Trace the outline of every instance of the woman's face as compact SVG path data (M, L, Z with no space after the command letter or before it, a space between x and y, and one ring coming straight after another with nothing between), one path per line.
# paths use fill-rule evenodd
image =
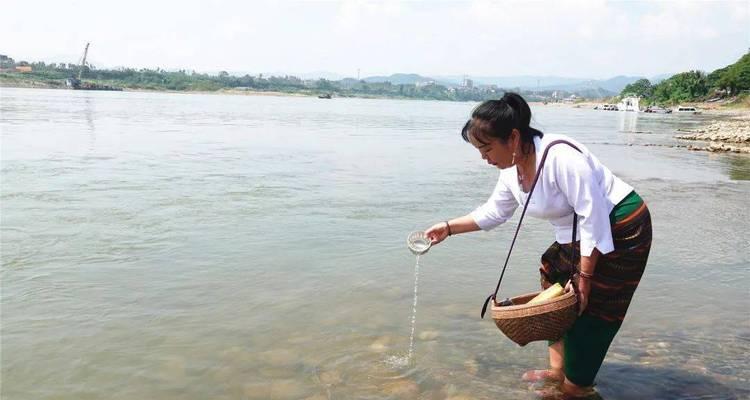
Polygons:
M515 129L511 134L511 136L508 141L504 143L499 139L481 135L477 137L473 134L468 135L470 143L480 152L482 158L489 164L501 169L504 169L513 166L513 154L515 147L515 138L518 135Z

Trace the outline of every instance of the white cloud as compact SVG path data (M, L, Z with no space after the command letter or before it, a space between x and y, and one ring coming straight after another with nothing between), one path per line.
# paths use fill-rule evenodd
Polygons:
M45 59L62 54L75 63L86 41L92 41L91 58L103 66L154 67L244 71L331 71L353 76L360 67L364 75L413 71L427 75L452 74L491 75L560 75L586 77L607 77L619 74L652 74L697 68L709 70L735 61L750 45L750 5L749 1L676 2L538 1L406 2L388 1L292 2L258 1L247 2L186 0L179 2L130 1L114 9L92 0L79 1L72 5L56 1L16 2L4 6L4 23L0 25L0 52L21 59Z

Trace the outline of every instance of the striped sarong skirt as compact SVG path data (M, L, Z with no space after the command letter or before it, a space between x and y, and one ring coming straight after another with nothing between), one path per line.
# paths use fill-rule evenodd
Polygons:
M652 240L652 230L650 213L644 201L635 210L612 224L612 234L615 250L605 255L600 255L596 265L594 276L591 282L591 289L588 305L584 313L606 321L619 322L623 320L646 266ZM580 242L565 244L554 242L541 257L540 273L543 288L555 282L564 284L574 273L571 261L572 256L576 256L575 269L580 268L579 249Z

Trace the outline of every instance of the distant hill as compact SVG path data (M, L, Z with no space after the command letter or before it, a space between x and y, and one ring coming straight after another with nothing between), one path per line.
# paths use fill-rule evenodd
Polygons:
M303 73L289 74L295 76L296 76L302 79L324 79L333 81L342 79L345 77L340 74L332 72L324 71L314 71L316 72Z
M475 85L495 85L501 88L509 89L513 89L517 88L527 90L560 90L572 92L577 92L597 90L601 89L605 92L607 96L618 93L627 85L640 79L642 77L624 76L618 76L604 80L599 80L583 78L577 78L554 76L512 76L506 77L470 76L469 78L473 80ZM456 84L461 81L463 77L455 76L440 76L436 78Z
M512 76L506 77L466 76L474 81L474 86L483 86L494 85L503 89L509 89L553 91L557 90L577 94L584 97L593 98L600 98L613 96L620 92L625 86L642 78L634 76L618 76L604 80L550 76ZM449 75L445 76L428 77L417 74L408 74L399 73L388 76L374 76L363 78L366 83L380 83L389 82L393 84L415 84L433 81L444 86L459 86L463 80L464 76ZM347 77L343 83L350 85L357 81Z
M671 76L676 75L673 73L667 73L663 74L659 74L648 78L651 83L652 84L656 84L671 77Z
M643 77L635 76L617 76L615 77L601 81L597 81L597 86L609 91L616 93L620 93L621 90L626 86L640 79L643 79Z
M604 80L581 80L581 81L569 84L545 85L540 88L543 90L562 90L572 92L578 92L597 89L606 92L610 96L620 92L624 87L633 82L637 81L640 77L618 76ZM530 86L528 89L532 89Z
M490 76L467 76L472 79L475 85L495 85L502 88L512 88L535 89L538 87L546 87L564 85L569 85L583 82L589 80L584 78L574 78L554 76L510 76L506 77ZM435 78L445 81L458 84L463 80L463 76L457 76L438 76Z
M380 83L389 82L396 85L401 84L410 84L423 83L432 81L436 81L435 79L423 76L416 74L396 73L389 76L375 76L367 77L363 79L365 82L372 83Z

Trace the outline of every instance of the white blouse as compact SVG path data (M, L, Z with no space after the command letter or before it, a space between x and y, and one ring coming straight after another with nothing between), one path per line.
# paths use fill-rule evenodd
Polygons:
M564 143L553 146L549 152L527 210L527 215L538 218L549 220L554 227L557 243L571 243L574 211L579 215L577 239L581 242L581 255L589 257L595 247L604 255L614 250L609 215L613 208L632 191L632 187L617 177L580 143L564 135L544 134L543 138L534 137L537 170L544 151L550 142L561 139L567 140L578 147L581 152ZM478 226L483 230L489 230L498 226L510 219L519 205L523 207L529 193L523 192L518 181L517 168L512 167L501 170L497 185L487 202L473 211L471 215Z

